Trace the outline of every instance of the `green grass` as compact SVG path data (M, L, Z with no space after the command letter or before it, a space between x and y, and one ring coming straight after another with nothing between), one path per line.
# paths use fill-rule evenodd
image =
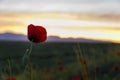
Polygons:
M84 80L90 80L90 78L96 78L96 80L119 80L120 73L119 69L116 71L113 70L113 66L116 65L119 67L120 67L120 56L116 53L120 52L120 44L108 43L43 43L39 44L33 44L33 46L32 53L30 57L32 65L31 72L33 80L50 80L50 78L54 78L54 80L69 80L74 76L78 76ZM1 41L0 44L0 71L2 79L3 80L5 80L8 76L9 78L9 70L7 62L7 61L11 56L12 72L13 76L17 78L17 80L30 80L29 77L29 70L24 71L25 66L23 65L22 58L25 53L27 48L29 48L30 44L29 42L9 42ZM63 67L63 71L59 70L59 66L58 63L59 61L63 63L61 64L59 64ZM100 67L100 70L98 71L95 70L96 65L98 67ZM86 77L81 75L84 73L86 73L89 75ZM80 60L85 60L86 62L84 65ZM87 66L87 70L86 68Z

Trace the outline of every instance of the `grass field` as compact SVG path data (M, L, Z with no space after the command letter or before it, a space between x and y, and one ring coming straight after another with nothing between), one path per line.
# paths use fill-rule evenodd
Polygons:
M119 71L120 63L120 44L108 43L47 43L37 44L33 44L32 55L31 53L30 60L31 66L27 68L24 67L26 67L23 63L23 57L25 53L27 48L29 48L30 44L31 43L25 42L7 42L1 41L0 44L0 80L6 80L6 78L11 77L11 76L16 78L18 80L74 80L71 78L76 77L80 77L81 79L82 80L120 80L120 69Z

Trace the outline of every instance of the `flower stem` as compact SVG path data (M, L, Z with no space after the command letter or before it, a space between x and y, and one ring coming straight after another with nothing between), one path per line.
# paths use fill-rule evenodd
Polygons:
M12 75L12 71L11 64L11 60L9 56L9 59L7 60L8 62L9 72L9 76L11 79Z
M28 53L29 59L32 51L32 49L33 45L31 41L29 51Z
M28 61L28 66L30 70L30 74L29 72L30 76L30 80L32 80L32 66L30 61L30 57L32 50L33 45L32 42L31 42L28 55L29 60Z
M27 56L27 63L24 70L24 73L25 73L25 71L28 68L28 71L29 71L29 80L32 80L32 72L31 71L33 71L31 70L32 69L32 66L31 66L30 56L31 56L32 49L33 45L31 41L30 45L28 49L26 49L26 53L24 54L24 56ZM26 58L26 57L25 57ZM25 60L26 60L26 59Z

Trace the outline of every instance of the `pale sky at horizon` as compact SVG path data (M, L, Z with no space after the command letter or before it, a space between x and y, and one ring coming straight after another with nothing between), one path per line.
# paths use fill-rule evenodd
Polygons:
M0 0L0 33L8 32L21 33L26 35L27 31L27 25L32 24L45 26L48 32L49 37L51 35L53 35L63 37L71 37L75 38L79 37L86 38L102 40L106 40L110 41L119 42L120 44L120 36L119 38L120 32L120 0L58 0L60 1L52 0L23 0L25 1L17 0Z
M54 12L52 11L59 12L68 12L79 13L77 12L84 13L95 13L99 14L108 13L116 13L117 15L118 11L120 14L120 8L119 10L120 4L120 0L58 0L60 1L56 0L58 1L54 0L23 0L25 1L17 0L0 0L0 11L6 12L6 11L15 13L13 12L50 12L48 11L52 12L50 11Z

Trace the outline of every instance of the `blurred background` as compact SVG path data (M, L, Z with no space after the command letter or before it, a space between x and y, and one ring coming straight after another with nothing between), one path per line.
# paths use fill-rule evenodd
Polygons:
M34 80L73 80L72 77L77 76L81 78L80 80L85 77L84 80L88 80L86 77L94 79L88 79L91 80L120 80L120 52L120 44L113 44L116 43L120 43L120 0L0 0L0 80L8 80L5 78L11 77L9 73L13 73L14 77L18 80L33 80L29 79L32 73ZM42 44L38 45L39 44L33 44L32 54L30 56L30 61L27 54L29 51L30 43L27 37L27 25L31 24L43 26L47 29L48 37L46 42ZM30 68L28 64L28 70L25 65L30 63Z
M9 40L10 38L16 40L27 40L25 36L27 35L27 27L29 24L40 25L44 26L47 29L48 35L53 37L49 38L50 41L60 38L70 38L67 40L73 39L74 37L74 41L76 39L82 38L82 39L106 41L115 42L120 43L120 0L21 0L0 0L0 39L3 40ZM25 35L24 37L21 35ZM17 35L18 33L19 35L19 36Z

